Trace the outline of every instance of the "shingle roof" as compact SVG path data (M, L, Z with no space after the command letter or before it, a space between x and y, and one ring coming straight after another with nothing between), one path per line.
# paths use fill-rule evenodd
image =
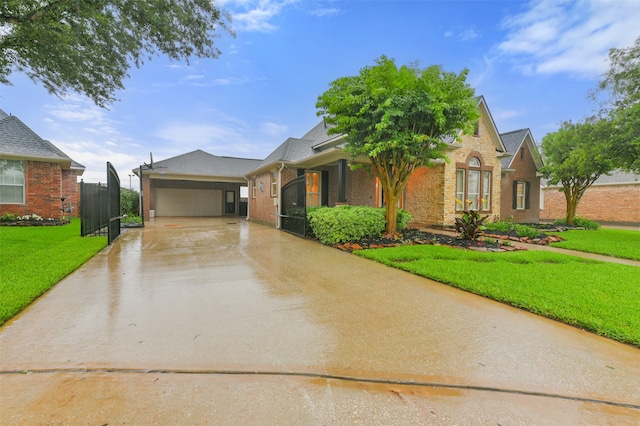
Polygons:
M501 159L502 168L508 168L509 165L513 157L517 152L520 146L524 141L525 137L529 131L529 129L522 129L500 134L500 138L501 138L504 145L507 153L512 154L511 156L508 156Z
M640 184L640 174L618 170L614 170L611 175L601 175L592 185L601 185ZM549 184L547 179L542 178L541 181L541 185L544 186L558 187L562 185L559 183L552 185Z
M40 159L46 159L52 162L67 163L73 168L84 169L84 166L75 162L63 152L49 141L43 139L34 132L19 119L0 110L0 155L9 155L14 157L18 157Z
M229 177L241 178L247 174L260 164L261 160L218 156L213 155L201 150L197 150L161 161L154 162L153 169L158 171L163 170L165 173L176 174ZM143 171L150 169L147 167L143 167Z

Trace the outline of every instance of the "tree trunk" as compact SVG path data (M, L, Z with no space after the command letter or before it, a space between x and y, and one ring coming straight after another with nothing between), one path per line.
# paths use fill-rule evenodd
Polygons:
M564 192L566 201L566 208L565 223L568 225L573 225L575 221L575 217L578 203L580 198L580 192L575 188L564 188Z
M397 198L392 196L387 196L385 202L386 200L386 223L385 234L393 234L396 232L397 216Z

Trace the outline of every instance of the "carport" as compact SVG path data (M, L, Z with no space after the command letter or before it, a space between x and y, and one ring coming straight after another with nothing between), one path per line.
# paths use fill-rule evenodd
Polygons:
M132 171L142 177L143 207L145 219L153 217L219 217L229 215L246 215L247 181L244 177L259 164L261 160L214 156L201 150L197 150L186 154L149 164L145 164Z

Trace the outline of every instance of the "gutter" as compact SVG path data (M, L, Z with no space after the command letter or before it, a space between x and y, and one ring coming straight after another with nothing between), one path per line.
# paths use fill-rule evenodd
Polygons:
M280 202L282 182L282 177L281 175L282 171L285 167L285 163L283 161L279 170L278 171L278 184L277 195L275 199L276 207L277 205L276 212L276 229L281 229L281 202Z
M242 177L247 181L247 189L248 187L247 196L247 214L245 219L248 221L250 216L250 201L252 198L252 189L250 180L246 175Z

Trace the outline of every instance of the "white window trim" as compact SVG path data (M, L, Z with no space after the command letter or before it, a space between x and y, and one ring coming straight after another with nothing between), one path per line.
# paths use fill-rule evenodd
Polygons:
M26 204L26 180L25 165L23 160L18 160L2 159L2 161L9 161L13 162L20 163L22 167L22 184L12 184L0 182L0 186L7 187L22 187L22 201L17 202L13 201L1 201L0 199L0 204Z
M526 208L526 182L517 181L516 200L516 210L525 210ZM521 187L522 191L518 191ZM522 194L520 195L522 196L518 196L518 193Z

